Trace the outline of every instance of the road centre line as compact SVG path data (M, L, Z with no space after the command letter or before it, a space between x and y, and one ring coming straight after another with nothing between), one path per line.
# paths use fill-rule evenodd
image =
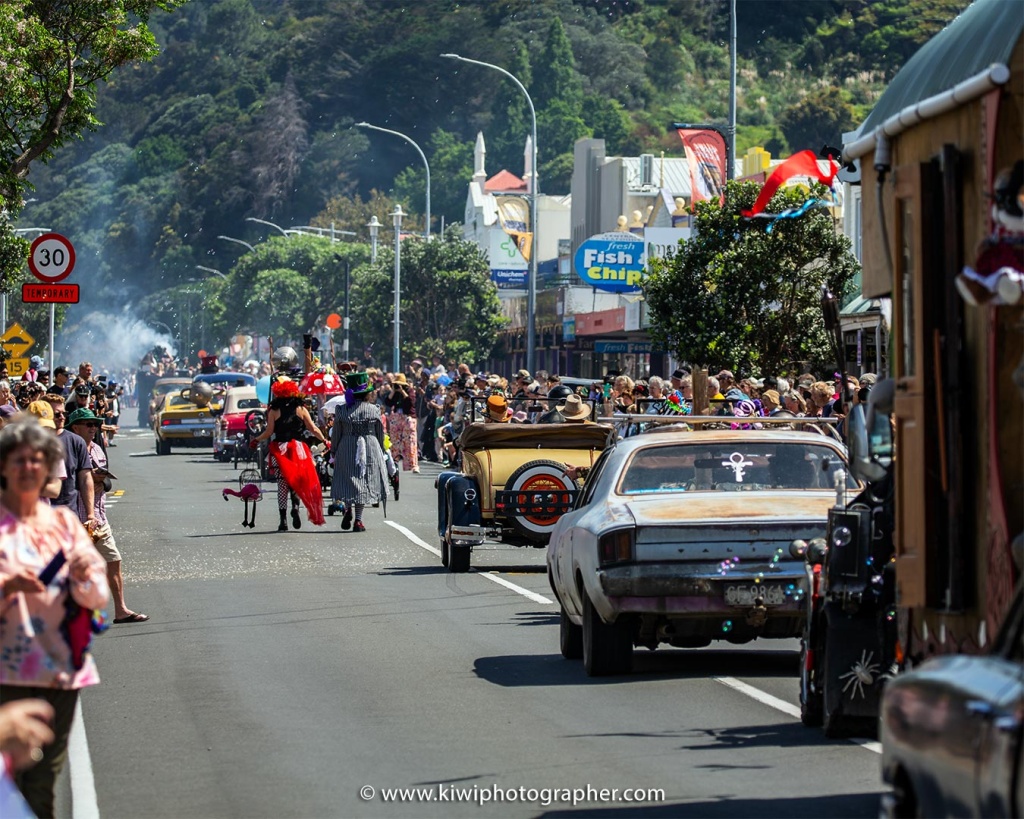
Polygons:
M493 573L483 572L471 568L471 572L475 573L482 577L490 580L515 592L534 602L553 606L554 601L517 585ZM408 540L437 556L441 556L440 550L428 544L407 528L392 521L385 521L385 523L402 533Z
M90 753L86 733L80 697L76 702L74 715L68 742L68 754L72 799L72 819L99 819L100 815Z
M757 688L732 677L713 677L715 681L733 689L751 698L798 720L801 716L799 707L771 695ZM880 754L882 750L881 744L875 741L851 737L849 741L862 747L869 751Z

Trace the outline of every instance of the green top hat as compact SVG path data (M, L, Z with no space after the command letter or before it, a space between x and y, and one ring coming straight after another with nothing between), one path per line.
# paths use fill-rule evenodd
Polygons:
M364 394L371 391L373 386L366 371L348 372L344 376L346 386L354 395Z

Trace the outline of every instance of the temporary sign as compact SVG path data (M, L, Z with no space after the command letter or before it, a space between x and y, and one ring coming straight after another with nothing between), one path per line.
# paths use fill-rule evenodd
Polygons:
M620 293L634 293L640 291L646 265L644 237L622 232L611 232L590 237L580 245L574 257L574 267L579 278L586 284L602 290Z
M22 288L22 302L27 303L80 303L80 290L78 284L43 284L23 283Z
M30 270L40 281L50 284L54 284L63 280L72 272L75 264L75 253L72 243L65 237L56 233L45 233L36 238L31 244L28 262Z

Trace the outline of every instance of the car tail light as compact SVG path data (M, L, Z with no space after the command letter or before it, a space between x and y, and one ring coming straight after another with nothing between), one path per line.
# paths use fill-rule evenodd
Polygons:
M631 562L634 558L634 529L620 529L604 535L598 541L599 559L599 565L604 566L620 563Z
M161 419L161 426L167 426L179 423L179 419Z

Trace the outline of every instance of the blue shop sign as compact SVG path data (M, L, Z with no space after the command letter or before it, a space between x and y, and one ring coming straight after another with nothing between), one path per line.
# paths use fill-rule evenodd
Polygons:
M586 284L605 291L621 293L639 293L646 266L644 237L627 233L613 232L592 236L580 245L574 257L574 267L579 278Z
M499 289L526 289L527 285L528 270L506 269L491 269L491 278Z

